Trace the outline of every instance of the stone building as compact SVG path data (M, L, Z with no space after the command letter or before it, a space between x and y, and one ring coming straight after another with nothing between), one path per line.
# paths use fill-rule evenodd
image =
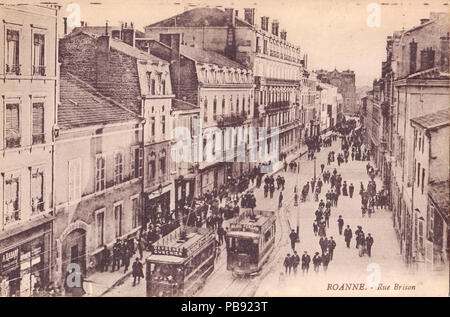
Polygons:
M320 88L317 90L319 82L316 73L305 70L303 72L301 87L301 97L302 115L301 122L304 128L304 136L302 140L319 134L320 124L320 119L319 115L320 111Z
M32 281L38 279L45 285L51 278L52 224L54 216L54 172L53 168L54 156L54 139L57 92L59 83L57 58L58 54L57 35L59 8L54 6L34 5L8 5L0 4L0 22L2 30L0 34L0 71L2 78L0 86L0 115L2 122L0 132L0 216L0 275L6 278L8 282L7 294L11 296L30 296L32 292Z
M319 70L316 71L319 80L321 81L338 87L338 93L342 94L344 100L343 114L353 115L359 111L356 106L356 96L355 75L354 71L347 70L340 72L335 69L333 71Z
M61 77L60 102L58 106L58 124L60 131L55 143L55 172L58 176L55 180L55 216L54 235L56 243L54 273L55 282L63 282L66 276L69 264L78 264L84 277L100 268L101 252L106 245L110 249L116 240L136 235L142 222L141 203L142 177L139 171L143 168L142 164L135 165L135 151L143 148L142 139L143 119L123 106L102 95L90 85L66 71L62 69Z
M239 18L237 9L228 8L223 11L216 8L196 8L145 27L145 38L159 41L160 34L175 33L180 34L181 47L193 47L216 52L229 58L247 67L253 71L255 87L254 99L252 106L255 116L254 126L263 127L272 132L266 136L268 145L272 136L279 138L279 152L286 154L294 151L300 146L300 124L301 114L299 96L300 82L306 62L306 58L302 59L300 48L287 40L287 31L281 30L278 20L273 20L269 31L269 17L261 17L261 25L256 24L255 9L244 9L244 19Z
M254 88L252 71L246 67L218 53L184 45L180 45L180 34L161 34L161 42L147 39L138 39L152 54L171 62L171 77L176 97L181 100L199 107L200 113L200 119L194 127L195 138L192 142L196 143L194 159L196 177L195 194L200 195L226 183L228 179L236 178L253 167L249 155L254 144L250 142L250 136L248 132L252 126L254 115Z
M323 83L319 83L320 93L320 102L319 111L320 133L324 133L330 130L336 124L337 114L337 102L338 94L337 92L338 88L332 85L327 84Z
M145 119L143 138L144 148L135 150L133 154L135 165L140 167L135 170L143 180L142 194L144 214L144 223L150 222L159 224L164 228L169 228L176 218L172 211L174 210L173 185L171 173L173 172L170 158L171 146L171 113L173 96L169 66L168 62L135 47L136 31L131 22L129 26L121 28L120 33L111 37L107 24L104 29L104 33L99 35L98 27L83 27L75 30L60 40L61 62L63 67L94 87L102 94L110 98Z
M382 161L378 164L381 168L383 180L389 192L389 200L393 214L393 223L399 239L401 252L408 264L417 264L420 259L420 254L423 250L417 247L415 234L419 232L417 219L421 217L413 206L414 194L413 185L416 178L416 165L414 161L414 130L410 123L411 119L430 114L448 107L450 82L448 56L449 47L448 22L448 13L431 13L429 19L421 19L420 25L407 30L397 31L387 38L386 51L386 61L382 62L382 78L378 84L381 94L380 107L382 118L381 128L384 134L380 139L380 147L382 154L376 157ZM370 121L368 110L364 122ZM370 100L366 100L368 109Z
M446 192L448 193L449 169L449 153L448 149L450 130L450 112L448 108L410 119L413 130L414 179L412 183L412 207L414 211L413 228L413 255L417 263L425 263L417 268L425 271L425 269L440 270L448 266L448 255L449 251L447 235L448 221L448 210L442 213L446 201L448 207L448 194L446 199L442 199L443 186L447 186Z

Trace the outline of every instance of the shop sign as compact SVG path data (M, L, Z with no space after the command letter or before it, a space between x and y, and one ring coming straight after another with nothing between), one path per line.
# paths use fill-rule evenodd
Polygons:
M16 248L2 254L1 257L1 271L5 271L18 265L19 259L19 250L20 249Z

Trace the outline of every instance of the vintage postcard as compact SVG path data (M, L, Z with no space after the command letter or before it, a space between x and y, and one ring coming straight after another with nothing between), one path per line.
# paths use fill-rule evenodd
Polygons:
M179 297L252 298L289 297L445 297L449 295L449 265L448 258L450 90L448 1L376 0L82 0L40 1L0 0L0 297ZM180 311L209 311L217 309L264 311L267 301L248 301L245 308L237 302L218 307L187 301Z

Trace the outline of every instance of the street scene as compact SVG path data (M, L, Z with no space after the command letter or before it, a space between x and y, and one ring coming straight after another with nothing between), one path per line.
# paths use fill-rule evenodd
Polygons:
M176 297L449 296L448 248L450 91L448 3L437 1L424 5L348 1L340 4L328 0L304 1L303 5L264 1L260 4L245 0L243 4L196 1L165 3L149 0L137 0L127 8L123 3L81 1L0 5L0 17L5 30L0 34L1 102L0 189L0 297ZM343 13L333 23L330 13L334 10Z

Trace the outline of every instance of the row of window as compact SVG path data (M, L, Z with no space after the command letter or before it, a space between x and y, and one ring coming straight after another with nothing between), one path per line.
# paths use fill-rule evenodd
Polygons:
M81 188L81 178L82 172L81 161L80 157L69 161L68 168L69 168L68 187L68 201L75 201L81 199L82 195ZM100 192L104 190L108 187L106 181L106 154L99 154L96 156L95 171L95 192ZM143 176L143 149L136 147L131 151L130 170L130 177L131 179ZM114 161L114 185L118 185L125 181L124 174L124 158L122 152L116 152L113 157Z
M222 69L218 70L213 70L203 69L201 73L203 78L203 81L207 83L217 83L215 84L224 83L251 83L252 77L249 73L243 73L230 71L226 71Z
M235 104L235 109L233 106L233 96L231 95L229 99L229 112L226 111L226 105L225 96L222 97L221 106L221 114L224 115L228 113L233 114L233 113L250 115L251 111L251 98L252 97L248 96L246 104L246 99L244 95L242 97L242 109L240 109L240 100L239 96L236 97ZM208 122L209 111L208 104L208 98L204 97L204 122ZM213 103L213 120L217 120L217 98L218 97L214 96Z
M281 92L270 91L262 90L264 91L259 91L259 98L260 104L264 104L264 105L269 103L282 101L286 101L290 102L291 100L291 92L287 91Z
M149 118L149 125L150 133L150 137L155 137L156 124L156 120L154 116L153 116ZM164 114L161 118L160 124L161 134L164 136L166 132L166 117Z
M118 238L124 235L124 214L123 210L124 206L124 201L113 203L114 229L114 237ZM96 232L96 238L97 246L100 247L106 244L105 237L105 221L106 217L105 214L106 210L103 208L95 212ZM141 225L142 221L142 213L141 200L138 195L130 197L131 207L131 229L136 229Z
M19 103L7 103L5 109L5 118L4 141L4 148L13 148L20 147L22 143L21 121ZM32 144L38 144L45 143L44 122L44 102L37 102L32 104Z
M147 82L149 94L154 95L167 95L167 91L165 75L163 79L163 73L161 72L146 72Z
M268 117L269 127L271 127L280 126L285 124L291 122L292 117L290 111L284 111L277 114L269 115Z
M268 41L267 39L263 39L257 35L256 40L256 53L261 53L276 57L293 62L299 62L300 60L297 52L293 49L287 48L289 47L284 47Z
M5 72L8 74L12 74L21 75L22 69L21 70L20 49L20 31L13 29L7 29L6 34L6 41ZM31 74L36 75L45 76L45 34L33 33L33 41L31 49L32 51L32 65Z
M22 220L22 206L20 193L24 186L19 175L16 175L4 180L4 195L3 218L3 224L6 225ZM44 173L41 171L36 171L30 173L30 180L31 184L30 189L30 199L32 216L44 211Z

